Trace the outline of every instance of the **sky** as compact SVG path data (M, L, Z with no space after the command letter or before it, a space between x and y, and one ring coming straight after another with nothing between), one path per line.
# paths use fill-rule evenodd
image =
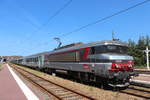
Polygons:
M52 38L59 37L64 45L72 43L80 42L87 43L96 41L107 40L112 40L112 31L116 32L115 33L115 37L121 40L126 42L130 39L137 41L140 36L150 35L150 2L144 4L119 15L106 20L69 35L61 36L61 35L87 24L110 15L123 9L127 8L145 0L74 0L64 9L52 19L49 22L48 19L56 13L62 6L66 4L69 0L0 0L0 56L12 56L17 55L26 56L37 53L45 51L50 51L57 47L58 43ZM43 24L48 23L45 25Z

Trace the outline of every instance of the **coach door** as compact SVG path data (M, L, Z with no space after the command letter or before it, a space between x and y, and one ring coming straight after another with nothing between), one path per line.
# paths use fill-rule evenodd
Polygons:
M38 57L39 61L38 59L39 64L39 68L43 67L44 63L44 56L40 56Z

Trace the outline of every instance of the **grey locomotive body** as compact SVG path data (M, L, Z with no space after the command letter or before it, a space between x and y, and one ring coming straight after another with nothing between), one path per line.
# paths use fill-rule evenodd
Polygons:
M127 44L117 41L100 41L102 42L97 42L86 44L79 44L74 46L68 47L63 47L50 52L41 53L19 59L13 62L24 65L32 67L39 68L50 73L54 73L57 71L64 71L69 75L80 79L84 81L95 81L98 83L107 84L113 86L121 87L128 86L130 78L135 74L133 70L133 57L128 55L127 54L127 48L128 50Z

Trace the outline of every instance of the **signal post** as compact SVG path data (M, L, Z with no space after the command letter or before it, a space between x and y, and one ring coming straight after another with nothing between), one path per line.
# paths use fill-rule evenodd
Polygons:
M149 51L148 47L147 45L146 50L143 51L146 53L147 63L147 69L150 70L149 65L149 55L150 49Z

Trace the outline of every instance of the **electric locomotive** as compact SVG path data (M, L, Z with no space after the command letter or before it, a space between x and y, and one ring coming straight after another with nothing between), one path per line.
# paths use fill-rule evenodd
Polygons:
M49 52L45 52L22 58L19 63L25 65L32 67L39 68L50 73L54 73L62 71L71 76L87 82L94 81L100 84L107 85L114 87L126 87L129 85L129 81L131 78L131 76L135 76L134 68L134 64L133 57L127 54L128 46L127 44L119 41L101 41L99 42L94 42L86 44L80 43L65 46L61 47Z

